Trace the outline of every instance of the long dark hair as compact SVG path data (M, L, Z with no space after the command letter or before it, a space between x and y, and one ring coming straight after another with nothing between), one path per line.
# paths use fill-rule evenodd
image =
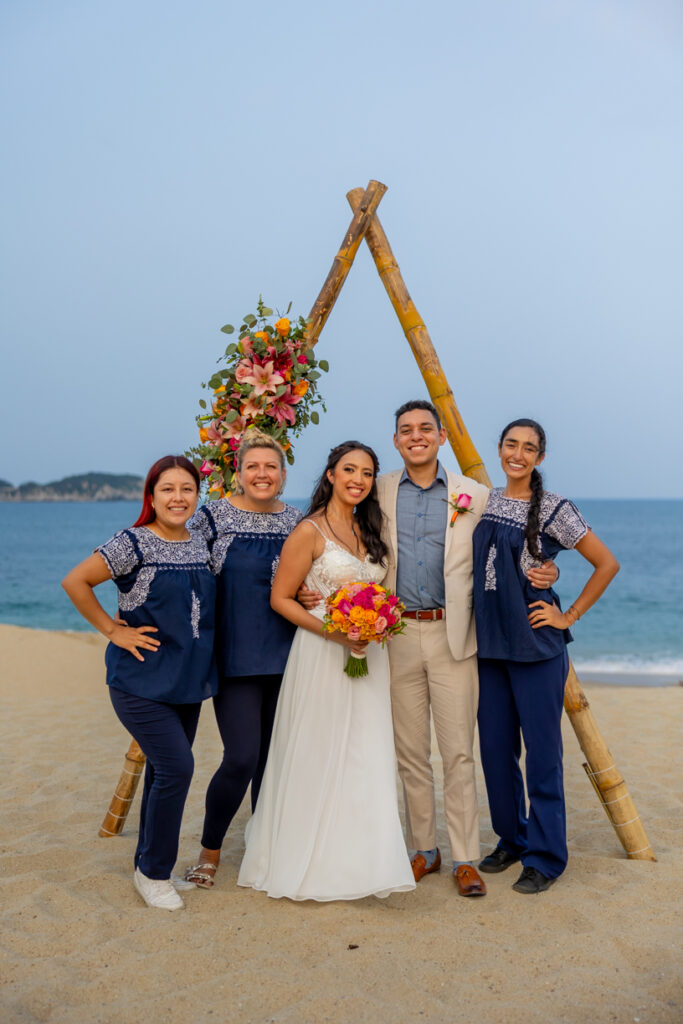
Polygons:
M315 487L306 515L310 516L326 508L332 496L333 488L327 477L328 472L334 470L341 458L352 451L359 450L369 455L373 463L374 477L371 489L366 498L356 506L355 514L360 530L362 541L373 563L382 563L387 553L387 547L381 537L382 521L382 514L377 496L376 480L379 470L379 461L373 449L363 443L350 439L338 445L330 451L326 465Z
M540 512L543 493L543 480L540 471L535 467L532 472L530 482L532 495L529 506L525 535L527 545L532 556L539 560L543 558L538 541L540 526ZM508 424L503 430L498 444L502 445L504 438L514 427L524 427L534 430L538 437L539 443L539 455L546 452L546 436L543 428L536 420L525 418L519 418Z
M193 478L199 492L200 484L200 474L192 462L183 455L167 455L156 461L149 470L144 485L142 508L138 518L133 525L134 527L147 525L155 520L156 516L152 501L153 492L163 472L169 469L178 468L187 471Z

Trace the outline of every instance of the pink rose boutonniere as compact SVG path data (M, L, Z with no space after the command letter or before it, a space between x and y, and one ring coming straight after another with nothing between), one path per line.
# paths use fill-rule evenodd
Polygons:
M452 527L460 513L472 512L471 505L472 499L471 495L464 493L453 494L448 502L449 505L452 510L452 514L450 522L450 527Z

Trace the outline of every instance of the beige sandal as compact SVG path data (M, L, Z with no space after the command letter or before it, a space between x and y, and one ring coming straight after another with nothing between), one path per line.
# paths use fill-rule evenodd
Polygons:
M185 880L189 882L193 882L197 887L209 889L214 886L214 879L218 865L210 862L205 862L194 866L188 867L185 873ZM207 873L207 869L213 870L213 874Z

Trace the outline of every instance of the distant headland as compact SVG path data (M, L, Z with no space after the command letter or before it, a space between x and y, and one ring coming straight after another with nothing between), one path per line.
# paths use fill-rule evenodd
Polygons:
M128 474L117 475L91 472L44 484L28 482L16 487L7 481L0 479L0 502L49 502L58 501L69 502L141 500L144 482L142 477Z

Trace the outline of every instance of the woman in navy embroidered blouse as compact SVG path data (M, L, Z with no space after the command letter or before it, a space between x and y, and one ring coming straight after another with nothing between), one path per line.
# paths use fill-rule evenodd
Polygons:
M217 576L216 649L220 688L214 702L217 723L224 747L223 760L209 784L206 797L206 811L198 863L187 870L186 878L204 888L212 887L225 835L250 783L252 811L257 800L267 756L281 681L296 627L270 608L271 587L284 541L302 516L298 510L278 500L285 481L285 453L271 436L252 428L243 439L237 454L237 488L229 498L213 501L200 508L190 527L205 539L211 551L211 564Z
M185 526L197 507L200 474L184 456L166 456L154 464L146 479L142 512L134 526L118 533L67 575L62 585L81 614L110 640L105 657L110 698L118 717L140 745L147 759L134 878L135 887L148 905L173 911L184 906L175 889L188 885L171 877L177 855L180 824L194 765L191 749L203 700L215 694L217 685L213 649L216 580L209 566L209 551L202 536L189 532ZM93 588L110 577L119 591L119 619L113 620L97 601Z
M568 665L566 646L572 638L568 628L596 602L618 570L618 563L607 547L594 535L572 501L544 491L538 467L545 457L546 439L542 427L533 420L519 419L508 425L501 434L499 452L507 486L492 491L473 536L474 580L474 607L477 637L480 689L478 718L481 754L494 832L499 836L498 847L479 864L480 870L498 873L521 859L523 870L513 888L524 894L545 891L564 870L567 860L566 832L562 766L561 716ZM563 549L575 548L595 568L578 598L564 614L552 588L544 592L532 587L527 574ZM529 803L528 818L520 768L521 736L526 747L526 778Z

